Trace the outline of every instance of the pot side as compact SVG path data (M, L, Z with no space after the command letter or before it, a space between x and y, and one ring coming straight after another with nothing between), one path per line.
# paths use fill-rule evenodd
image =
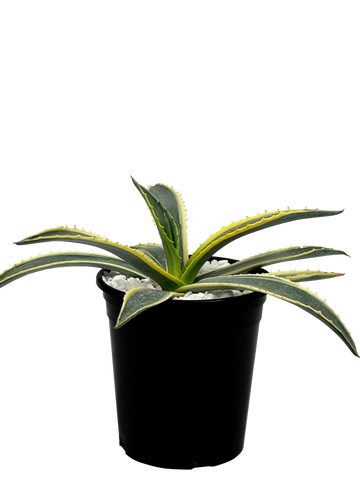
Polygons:
M141 313L119 329L113 329L123 301L124 293L110 287L102 279L104 269L97 273L97 284L103 292L109 319L120 444L128 456L143 463L164 468L189 469L202 466L215 466L235 458L243 450L259 324L266 295L255 292L248 295L217 300L170 300Z

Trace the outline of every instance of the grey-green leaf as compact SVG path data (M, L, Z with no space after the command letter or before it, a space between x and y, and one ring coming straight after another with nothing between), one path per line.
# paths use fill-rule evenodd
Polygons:
M328 279L338 277L344 275L340 273L330 272L316 271L304 270L295 270L291 271L286 271L270 272L267 274L282 278L285 278L294 282L305 282L319 280Z
M199 270L204 263L219 250L229 243L241 237L261 230L267 228L285 223L303 219L323 217L340 214L343 211L309 210L311 209L294 210L288 209L283 211L267 212L263 214L241 220L228 225L209 237L205 242L201 244L188 261L183 270L181 278L186 285L194 281Z
M193 284L180 287L176 292L183 293L190 291L197 292L199 291L229 289L250 290L268 294L280 299L291 303L306 311L320 320L337 334L357 357L358 355L355 344L349 332L336 313L329 307L325 301L309 290L288 279L276 277L275 275L263 274L246 274L226 277L217 277L205 279Z
M305 246L303 247L290 247L271 251L259 254L234 263L230 265L206 274L196 277L196 281L206 278L218 276L223 276L248 273L252 270L259 267L263 267L288 261L300 260L306 258L311 258L334 255L347 255L344 251L328 248L316 246Z
M164 251L162 245L154 244L137 244L139 245L132 246L130 247L137 250L143 253L155 263L157 263L162 269L166 270L166 259Z
M179 238L179 245L180 265L182 269L188 258L187 231L187 224L186 213L184 203L179 193L172 188L162 184L157 184L150 187L148 190L158 198L168 211L174 220L177 227Z
M159 232L165 253L168 272L178 277L180 276L181 272L179 250L179 233L175 221L167 209L155 195L132 178L134 184L143 197L149 208Z
M0 287L1 287L17 279L29 274L48 269L73 266L88 266L116 271L121 274L128 276L139 278L147 278L131 265L120 259L104 255L81 252L58 252L56 253L50 253L33 257L23 261L6 270L0 274Z
M170 292L159 290L154 290L143 287L139 287L126 292L124 299L123 304L116 323L115 328L119 328L132 319L140 313L152 307L172 298L176 295L174 292Z
M70 229L67 227L59 227L52 229L48 229L15 243L18 245L22 245L54 241L61 241L85 244L103 249L117 256L132 265L146 276L151 278L165 290L173 290L185 283L163 269L156 263L155 263L145 255L139 251L131 248L127 246L112 242L105 238L97 235L91 236L91 233L75 229Z

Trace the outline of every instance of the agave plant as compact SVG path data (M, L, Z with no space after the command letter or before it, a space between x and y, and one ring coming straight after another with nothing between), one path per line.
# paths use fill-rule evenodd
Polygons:
M187 226L185 208L181 197L174 189L162 184L157 184L147 189L132 179L149 208L159 232L162 244L140 244L131 247L112 242L105 238L77 228L60 227L45 230L15 243L21 245L53 241L76 242L101 248L116 256L77 252L63 252L40 255L15 265L0 275L0 287L28 274L47 269L68 266L90 266L115 271L121 274L142 279L149 277L161 286L162 290L156 290L140 287L135 288L126 293L115 328L119 328L142 311L190 291L194 292L218 290L247 290L265 293L298 306L321 321L335 332L344 342L355 356L359 356L354 342L349 332L338 316L326 303L310 290L299 285L300 281L310 281L335 277L342 274L308 270L280 271L273 273L250 273L257 268L287 261L330 255L347 255L343 251L316 246L292 247L271 251L250 257L206 274L198 275L200 269L216 252L229 243L248 234L273 226L296 220L336 215L342 212L315 209L285 210L267 212L232 223L213 234L189 257L187 242Z

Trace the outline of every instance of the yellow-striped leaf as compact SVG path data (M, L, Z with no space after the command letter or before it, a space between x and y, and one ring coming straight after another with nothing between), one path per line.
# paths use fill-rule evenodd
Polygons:
M0 287L1 287L23 276L40 271L53 268L75 266L88 266L113 270L124 275L139 278L147 278L131 265L121 259L104 255L81 252L58 252L56 253L50 253L33 257L23 261L6 270L0 274Z
M180 257L180 265L182 269L188 259L188 250L187 227L186 210L181 195L172 188L162 184L157 184L149 188L150 192L156 196L168 211L174 220L177 227L179 238L179 247L178 249Z
M165 253L168 272L177 277L180 277L181 272L179 250L179 233L175 221L167 209L156 196L147 189L141 185L132 178L134 184L143 197L149 208L159 232Z
M79 243L97 247L106 250L132 265L136 269L146 276L151 278L165 290L173 290L185 283L167 272L145 255L138 250L112 242L100 236L91 236L91 233L79 230L77 235L77 229L70 229L67 227L58 227L54 229L48 229L15 243L21 245L54 241L61 241Z
M116 323L115 328L119 328L132 319L140 313L177 295L173 292L169 292L151 289L143 287L139 287L128 291L124 297L123 304Z
M267 266L288 261L299 260L306 258L310 258L334 255L347 255L345 252L338 250L328 248L313 246L306 246L302 247L290 247L271 251L259 254L234 263L230 265L197 277L196 276L196 281L205 278L217 276L224 276L238 274L248 273L255 268Z
M217 277L205 279L193 284L180 287L176 292L183 293L190 291L196 292L200 291L230 289L249 290L265 293L280 299L291 303L306 311L321 321L336 333L344 342L353 353L358 356L355 344L349 332L336 313L329 307L325 301L309 290L287 279L268 274L246 274L226 277Z
M135 249L148 256L153 262L158 264L159 266L165 270L166 270L166 259L164 251L162 245L154 244L137 244L139 245L131 246L131 248Z
M244 220L233 223L223 228L209 237L209 239L199 246L186 264L181 277L185 284L193 282L199 270L204 263L221 248L234 240L254 232L277 225L302 219L330 216L339 214L342 211L329 211L304 209L300 210L292 210L288 209L283 211L267 212L263 214L252 217L248 217Z
M317 271L312 271L308 270L304 271L298 270L294 270L292 271L287 271L269 272L268 274L278 277L285 278L294 282L300 282L309 281L320 280L338 277L344 275L340 273Z

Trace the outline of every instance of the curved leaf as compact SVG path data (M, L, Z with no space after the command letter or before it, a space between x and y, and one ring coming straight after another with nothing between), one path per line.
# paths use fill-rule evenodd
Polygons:
M238 274L248 273L255 268L267 266L288 261L299 260L306 258L310 258L334 255L347 255L345 252L328 248L313 246L306 246L302 247L290 247L271 251L253 256L216 270L197 277L194 281L215 276L224 276Z
M132 178L134 184L140 192L149 208L159 232L165 253L168 272L179 278L181 273L179 250L179 234L173 218L165 207L156 196L144 187L139 184Z
M119 328L132 319L138 314L175 296L175 292L170 292L150 289L145 287L138 287L126 292L124 297L123 304L116 323L115 328Z
M80 243L97 247L110 252L129 263L144 275L151 278L165 290L173 290L184 283L164 270L142 253L135 249L112 242L100 236L95 236L91 237L91 233L79 230L77 235L77 229L70 229L67 227L58 227L54 229L48 229L15 243L21 245L54 241L60 241Z
M172 188L162 184L157 184L154 186L149 187L150 192L156 196L169 212L176 224L179 237L179 247L178 249L180 257L180 267L183 268L188 259L187 229L187 223L185 207L181 195Z
M358 355L355 344L349 332L334 311L320 298L316 294L292 281L284 278L279 278L274 275L264 274L245 274L236 276L208 278L194 284L181 287L176 292L183 293L190 291L196 292L200 291L228 289L250 290L264 293L294 304L317 318L325 324L337 334L357 357Z
M343 211L328 211L304 209L300 210L292 210L288 209L283 211L269 212L252 217L248 217L244 220L238 222L234 222L228 226L223 228L214 234L210 236L208 240L201 244L188 261L180 278L187 284L193 282L199 270L204 263L221 248L236 239L257 231L277 225L302 219L321 217L336 215Z
M282 278L285 278L294 282L298 282L320 280L338 277L344 275L340 273L317 271L312 271L308 270L304 271L296 270L291 271L286 271L270 272L267 274Z
M131 246L131 248L135 249L148 256L153 262L158 264L160 267L166 271L166 259L164 251L162 245L154 244L137 244L139 245Z
M50 253L33 257L27 260L21 262L6 270L0 274L0 287L4 286L9 283L28 274L48 269L61 267L76 266L88 266L113 270L121 274L138 278L146 278L144 275L129 264L117 258L104 255L81 252L59 252L55 253Z

